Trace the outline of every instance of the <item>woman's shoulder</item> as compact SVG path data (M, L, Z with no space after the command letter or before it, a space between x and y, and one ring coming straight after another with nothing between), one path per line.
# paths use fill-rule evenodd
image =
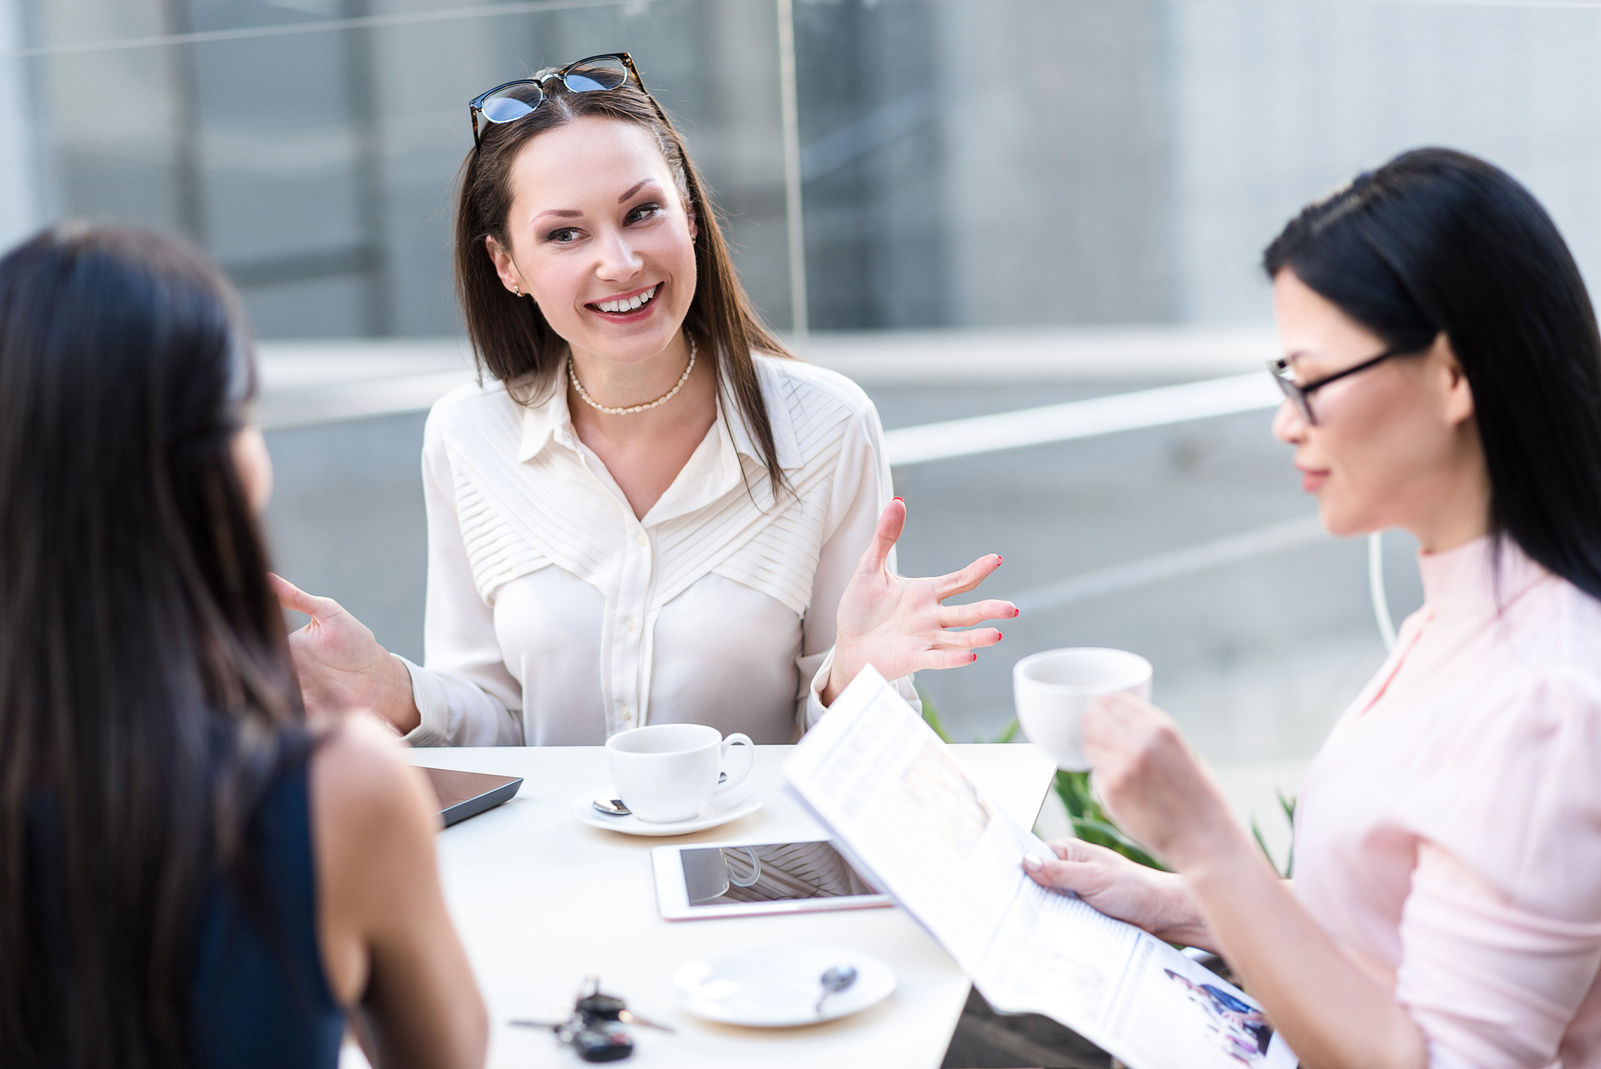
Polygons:
M468 422L498 413L514 413L519 407L509 394L505 384L499 380L485 377L460 384L435 401L430 408L429 422L447 424Z
M326 911L318 922L327 978L336 999L347 1006L357 1000L367 980L366 946L368 935L397 912L396 896L420 887L434 869L432 840L438 806L423 775L406 760L399 738L367 714L344 716L322 736L310 758L308 775L312 834L320 902Z
M433 456L443 449L447 439L455 449L464 448L476 454L486 449L514 451L521 436L524 417L530 406L519 403L509 392L505 383L490 377L461 384L442 396L431 407L424 428L424 453Z
M1539 578L1508 606L1497 626L1501 638L1509 645L1524 688L1548 688L1554 686L1573 692L1592 692L1601 697L1601 601L1568 580L1540 569Z
M795 359L756 353L753 358L781 464L787 467L830 468L841 461L881 453L882 430L874 404L860 387L842 374Z
M799 359L756 353L753 360L763 381L764 393L791 406L826 406L836 408L844 415L874 410L873 403L861 387L843 374Z
M385 820L407 810L414 810L419 799L427 813L426 785L420 782L416 771L404 757L404 749L392 733L368 715L344 717L320 738L309 760L308 776L317 813L337 823L359 825L368 820Z
M1397 814L1407 830L1455 857L1506 901L1552 916L1591 915L1597 882L1570 878L1579 869L1601 875L1601 838L1592 833L1601 823L1601 777L1596 776L1595 755L1601 752L1601 603L1560 578L1544 577L1488 624L1490 643L1475 650L1475 665L1462 664L1455 680L1444 680L1432 737L1407 764L1416 777L1405 786L1406 800Z

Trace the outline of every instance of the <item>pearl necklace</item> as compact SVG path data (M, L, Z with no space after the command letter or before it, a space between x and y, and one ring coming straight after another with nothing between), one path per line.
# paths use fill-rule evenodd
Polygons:
M688 337L689 355L688 363L678 382L664 395L651 402L625 407L613 407L600 404L592 398L576 375L576 368L569 354L569 376L573 386L580 399L593 408L603 413L617 415L636 413L655 408L669 401L680 391L687 381L695 365L696 355L696 342L692 336Z

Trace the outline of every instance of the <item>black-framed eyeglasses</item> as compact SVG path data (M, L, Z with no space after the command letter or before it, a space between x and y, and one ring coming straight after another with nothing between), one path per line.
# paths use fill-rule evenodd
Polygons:
M1338 380L1368 369L1393 357L1407 354L1408 349L1392 348L1353 366L1309 383L1301 384L1296 382L1290 359L1281 357L1267 362L1268 369L1281 390L1310 425L1318 425L1311 406L1311 395L1316 391Z
M627 52L587 56L558 69L548 69L531 77L501 84L472 99L469 104L475 147L481 147L480 119L487 123L500 124L516 121L534 112L546 97L544 85L552 79L559 80L570 93L602 92L616 89L631 77L645 95L650 97L631 57ZM517 96L510 93L513 89L523 89Z

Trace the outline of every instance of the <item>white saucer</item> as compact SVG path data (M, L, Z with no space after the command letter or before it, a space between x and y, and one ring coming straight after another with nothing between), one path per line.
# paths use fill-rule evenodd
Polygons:
M673 979L684 1011L711 1021L754 1027L790 1027L832 1020L865 1010L889 996L897 986L894 970L882 960L862 952L835 947L806 945L780 945L747 949L689 963L678 970ZM814 1008L822 991L820 977L831 967L853 965L859 973L855 982L843 991L828 996L820 1013Z
M715 795L695 818L685 821L666 823L646 822L631 814L627 816L611 816L597 811L591 803L616 797L616 792L609 786L584 793L574 800L571 806L572 815L581 822L597 828L634 835L655 837L684 835L719 826L761 809L761 800L754 791L739 788Z

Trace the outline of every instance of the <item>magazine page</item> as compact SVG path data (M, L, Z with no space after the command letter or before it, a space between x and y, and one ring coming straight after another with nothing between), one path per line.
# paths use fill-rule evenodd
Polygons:
M1037 1012L1058 1020L1136 1069L1197 1069L1246 1066L1294 1069L1295 1059L1249 997L1165 943L1125 923L1106 917L1075 897L1041 888L1021 869L1021 858L1028 852L1050 858L1048 847L986 800L938 737L870 667L841 694L822 721L805 736L783 767L789 786L847 850L853 863L912 915L950 953L997 1012Z

